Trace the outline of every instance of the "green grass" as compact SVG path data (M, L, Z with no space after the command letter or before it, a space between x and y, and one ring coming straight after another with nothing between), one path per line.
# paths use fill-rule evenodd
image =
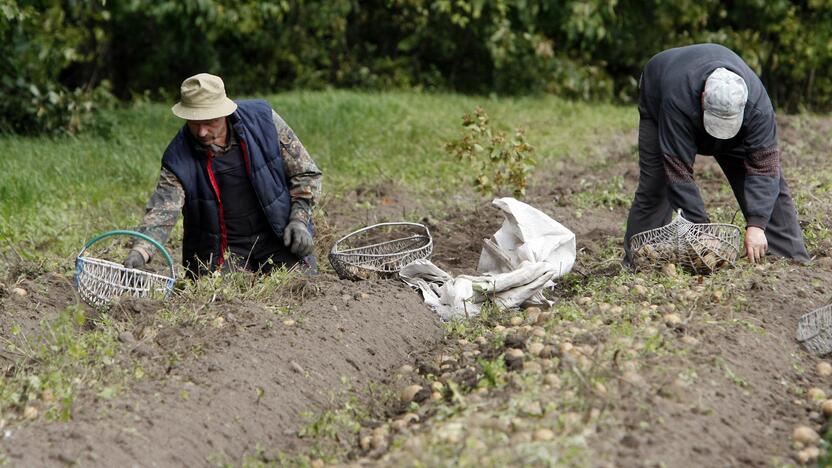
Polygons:
M388 181L401 184L429 203L444 204L456 194L470 189L469 172L443 150L445 141L461 136L461 116L483 105L497 130L525 127L529 142L536 148L535 157L542 166L556 160L595 160L605 156L595 149L599 138L634 127L638 115L632 108L609 105L578 103L552 97L499 99L438 94L400 93L381 94L341 91L285 93L267 98L293 128L324 172L324 196L335 199L354 187ZM0 248L9 258L0 262L0 271L17 256L30 260L48 259L47 269L67 268L85 240L104 230L134 227L141 218L145 203L156 184L162 151L183 122L171 115L167 104L146 104L113 111L106 117L118 123L111 139L90 135L56 138L24 138L16 136L0 136L6 154L0 161Z

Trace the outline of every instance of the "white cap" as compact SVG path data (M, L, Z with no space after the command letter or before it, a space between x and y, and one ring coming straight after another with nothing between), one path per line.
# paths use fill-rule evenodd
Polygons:
M742 125L744 110L748 96L748 90L745 82L742 77L724 68L720 67L713 71L706 81L703 96L703 119L706 132L717 139L731 139L739 132Z

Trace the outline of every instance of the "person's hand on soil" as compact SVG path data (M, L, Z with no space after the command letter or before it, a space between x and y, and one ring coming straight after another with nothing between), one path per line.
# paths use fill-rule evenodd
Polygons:
M311 255L313 252L313 239L307 228L306 224L302 221L298 220L292 220L285 229L284 236L284 242L285 246L289 247L290 251L301 258Z
M144 257L139 251L135 250L131 250L128 255L123 262L123 264L126 268L141 269L145 267L146 262Z
M745 240L745 248L748 258L751 263L756 263L761 261L767 250L768 245L764 230L758 227L750 226L746 229Z

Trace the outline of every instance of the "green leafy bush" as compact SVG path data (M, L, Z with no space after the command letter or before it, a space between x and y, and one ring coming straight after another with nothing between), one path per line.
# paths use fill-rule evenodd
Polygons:
M761 76L777 106L787 109L832 109L832 1L742 0L736 2L673 0L487 0L287 0L264 2L257 0L126 0L122 1L0 0L0 84L13 101L1 109L0 126L11 131L75 130L79 109L84 109L91 90L106 82L121 99L149 96L173 102L182 79L201 71L222 75L232 96L299 88L350 87L377 89L408 88L508 94L552 93L571 98L634 100L641 68L652 55L666 48L700 42L719 42L737 51Z
M95 70L99 61L100 43L107 34L100 24L110 17L100 2L63 2L54 0L35 2L18 2L14 0L0 0L0 93L0 131L22 133L74 133L87 126L106 131L111 127L106 120L96 118L95 111L112 103L108 82L89 77L83 69Z
M22 79L12 80L4 76L0 86L0 93L5 97L0 102L0 131L12 132L24 134L43 133L76 133L83 129L91 129L100 134L109 135L114 127L112 123L96 112L104 107L109 107L113 99L108 90L106 84L88 92L78 87L72 91L56 83L47 83L41 87Z
M484 110L478 107L473 116L466 114L463 118L464 133L461 138L447 143L446 150L460 161L472 167L474 171L473 185L480 192L487 195L496 195L509 188L515 197L524 196L527 185L527 178L535 163L531 156L533 148L526 143L523 129L517 129L512 139L507 138L505 133L492 130L488 116Z

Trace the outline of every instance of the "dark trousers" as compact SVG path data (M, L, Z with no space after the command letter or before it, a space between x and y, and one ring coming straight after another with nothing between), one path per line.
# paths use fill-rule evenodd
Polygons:
M640 119L638 140L639 154L639 184L628 217L624 243L625 256L624 264L632 267L632 253L629 245L631 237L638 233L665 225L672 219L673 209L669 202L663 157L659 145L657 125L655 121L642 115ZM798 222L795 206L781 170L780 181L780 192L765 232L770 254L805 262L810 260L804 244L802 231ZM743 214L747 216L744 187L746 174L742 153L733 153L714 156L731 186Z

